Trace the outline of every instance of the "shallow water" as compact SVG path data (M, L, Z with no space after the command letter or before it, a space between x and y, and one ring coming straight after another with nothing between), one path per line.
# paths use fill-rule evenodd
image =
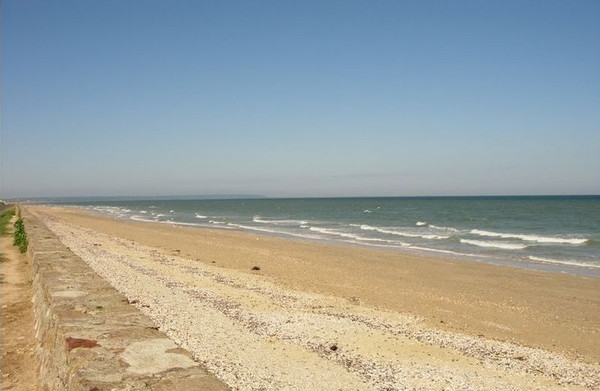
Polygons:
M243 230L266 234L280 235L318 241L325 241L467 259L563 272L600 276L600 196L549 196L545 197L418 197L396 198L328 198L208 200L153 200L69 202L73 204L121 218L205 227Z

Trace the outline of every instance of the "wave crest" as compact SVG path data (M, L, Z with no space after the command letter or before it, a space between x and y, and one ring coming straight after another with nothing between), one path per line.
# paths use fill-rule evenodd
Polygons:
M429 234L420 234L402 231L395 229L383 228L379 227L375 227L363 224L359 227L363 230L372 231L393 235L407 237L429 239L447 239L450 237L448 236Z
M463 243L486 248L495 248L511 250L520 250L529 247L525 244L513 243L493 241L481 241L477 240L461 239L460 242Z
M569 238L553 237L523 234L503 233L494 232L474 229L469 232L477 236L495 237L509 239L518 239L526 241L531 241L541 243L566 244L585 244L590 240L583 238Z
M574 260L559 260L540 257L532 256L527 257L533 261L545 263L565 265L590 268L595 268L600 269L600 265L594 265Z
M290 224L303 225L308 224L308 221L304 220L285 219L273 220L265 219L260 216L254 216L253 218L253 222L265 224L269 224L282 225Z

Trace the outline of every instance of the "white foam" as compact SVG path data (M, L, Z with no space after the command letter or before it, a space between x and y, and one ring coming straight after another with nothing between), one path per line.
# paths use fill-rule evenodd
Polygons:
M156 218L163 217L166 215L164 214L158 213L160 214L156 214L155 218L156 216Z
M304 225L308 224L308 221L302 220L286 219L276 220L272 220L264 219L259 216L254 216L253 221L254 222L265 224L273 224L278 225L278 224L282 225L291 224Z
M595 268L600 269L600 265L596 265L585 263L575 260L559 260L539 257L533 256L529 256L528 258L533 261L545 263L557 264L573 266L589 268Z
M394 245L399 246L405 247L410 245L406 243L378 238L370 238L341 231L317 227L310 227L309 230L316 232L329 235L334 235L346 238L353 239L351 242L357 243L362 242L370 242L389 243Z
M491 248L496 248L512 250L518 250L527 248L528 246L524 244L493 241L483 241L475 240L461 239L459 242L472 245L480 247Z
M551 237L532 235L520 234L504 233L500 233L481 230L473 229L470 233L481 236L507 238L520 239L526 241L531 241L541 243L569 244L583 244L589 241L588 239L582 238L571 238Z
M242 224L226 223L228 226L243 229L269 233L281 235L286 235L304 238L311 239L323 239L317 236L311 235L307 235L291 232L276 230L269 229L260 227L250 226L244 225Z
M385 243L396 244L404 247L405 246L410 246L410 244L405 243L397 241L381 239L379 238L371 238L361 237L357 236L356 239L361 241L376 242L381 242Z
M201 215L197 213L195 215L196 218L202 219L206 219L209 217L202 215Z
M179 222L171 220L168 220L164 221L157 221L160 223L175 225L180 226L185 226L202 227L206 227L206 225L194 223Z
M378 227L374 227L364 224L359 227L363 230L374 231L382 233L400 236L407 237L419 238L428 239L448 239L449 236L436 235L430 234L421 234L413 233L402 231L395 229L382 228Z
M418 221L416 224L416 226L425 226L429 223L422 221Z
M368 209L367 209L362 212L364 213L372 213L372 211Z
M174 213L174 210L171 210L168 212L173 213Z
M438 226L430 224L429 227L434 229L441 230L443 231L457 233L462 231L452 227Z
M113 215L122 215L127 212L131 212L131 210L118 207L101 206L97 206L95 207L88 207L85 209L89 209L102 213L107 213Z
M175 225L188 226L200 227L204 227L205 226L201 224L191 223L181 222L171 221L170 223Z
M406 243L389 241L389 242L394 244L386 244L368 243L360 242L352 240L342 240L343 242L361 245L362 246L366 246L382 248L393 248L395 249L403 247L411 247L411 245Z
M135 215L134 215L130 217L131 219L136 221L151 222L155 222L154 220L145 218L141 216Z
M456 252L454 251L437 249L414 246L413 245L412 249L423 251L426 251L440 253L450 254L462 256L475 257L482 257L481 255L466 253Z
M359 238L359 236L352 234L338 231L324 228L314 227L312 227L308 228L312 231L330 235L335 235L343 237L355 239Z
M141 211L140 212L140 213L145 214L147 214L147 211L143 210Z

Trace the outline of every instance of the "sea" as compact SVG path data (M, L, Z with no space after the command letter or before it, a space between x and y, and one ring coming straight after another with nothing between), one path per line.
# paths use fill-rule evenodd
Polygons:
M308 241L374 248L405 253L495 264L557 272L600 277L600 196L503 196L499 197L419 197L359 198L291 198L207 199L101 200L66 202L73 205L119 218L175 225L243 231Z

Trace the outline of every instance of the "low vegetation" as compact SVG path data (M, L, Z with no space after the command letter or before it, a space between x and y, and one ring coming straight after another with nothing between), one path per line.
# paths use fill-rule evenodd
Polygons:
M1 223L1 234L3 235L7 235L8 233L8 229L10 221L14 215L15 211L14 207L5 207L3 204L2 209L2 211L0 215Z
M14 239L13 244L18 247L20 252L24 254L27 250L28 244L27 234L24 227L23 219L20 216L16 222L15 221L14 228L15 226Z

